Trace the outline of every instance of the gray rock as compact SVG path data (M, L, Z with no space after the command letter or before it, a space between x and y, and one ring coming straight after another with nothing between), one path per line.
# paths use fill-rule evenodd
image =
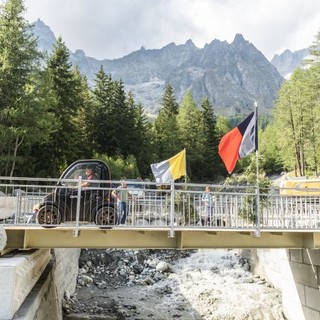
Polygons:
M81 275L78 279L78 283L82 285L85 285L93 283L93 278L87 275Z
M169 265L165 262L164 261L160 261L156 266L156 271L162 272L166 272L166 271L170 270L170 269Z

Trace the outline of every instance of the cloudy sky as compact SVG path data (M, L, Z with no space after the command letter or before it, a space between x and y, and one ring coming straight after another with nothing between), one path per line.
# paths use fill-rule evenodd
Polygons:
M85 51L86 55L99 59L108 59L119 58L143 46L147 49L158 49L172 42L183 45L189 38L200 48L216 39L223 41L232 42L236 33L240 33L269 59L276 53L282 53L285 49L296 50L308 47L312 44L318 31L320 31L320 0L24 0L27 8L26 18L32 23L39 18L50 27L56 36L61 35L67 46L73 53L77 48Z

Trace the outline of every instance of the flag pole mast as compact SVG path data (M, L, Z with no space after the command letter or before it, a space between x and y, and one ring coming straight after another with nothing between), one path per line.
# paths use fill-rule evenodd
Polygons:
M256 142L255 140L256 150L256 226L255 237L260 237L260 199L259 180L259 163L258 144L258 105L256 100L254 104L256 116L256 122L255 127L256 133L255 131L255 136Z
M186 148L184 148L185 157L184 161L185 159L185 164L184 162L185 168L185 188L186 190L187 180L187 168L186 153Z

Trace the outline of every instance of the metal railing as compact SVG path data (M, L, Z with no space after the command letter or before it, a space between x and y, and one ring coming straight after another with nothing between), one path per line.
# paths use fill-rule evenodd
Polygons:
M101 181L96 181L98 185L87 188L81 187L81 180L70 180L60 181L56 179L14 178L0 177L0 225L35 226L52 227L74 227L76 236L80 227L94 227L145 228L167 228L173 236L175 228L209 229L220 230L229 229L262 230L319 230L320 224L320 196L282 196L277 189L259 192L259 209L256 205L257 197L254 187L212 185L209 195L210 203L203 198L205 185L201 184L181 184L175 183L159 186L154 183L136 183L135 188L127 187L130 194L128 201L128 215L124 226L118 225L116 200L112 196L112 191L119 185L121 181L104 181L109 186L105 188L98 187ZM39 221L39 211L42 207L47 210L58 209L54 212L56 219Z

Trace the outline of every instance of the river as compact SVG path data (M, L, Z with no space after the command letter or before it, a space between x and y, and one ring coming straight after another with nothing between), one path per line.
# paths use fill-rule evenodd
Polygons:
M215 320L239 319L270 320L285 320L282 312L281 293L265 281L251 273L249 263L238 254L237 250L214 250L199 250L186 253L180 250L178 259L174 250L88 250L80 260L79 285L74 301L83 306L89 306L81 311L87 315L91 313L99 317L89 319L132 319L137 320L154 319L158 320L169 319L198 320L202 319ZM78 317L65 319L80 319L81 308L70 307L68 313L77 313Z

